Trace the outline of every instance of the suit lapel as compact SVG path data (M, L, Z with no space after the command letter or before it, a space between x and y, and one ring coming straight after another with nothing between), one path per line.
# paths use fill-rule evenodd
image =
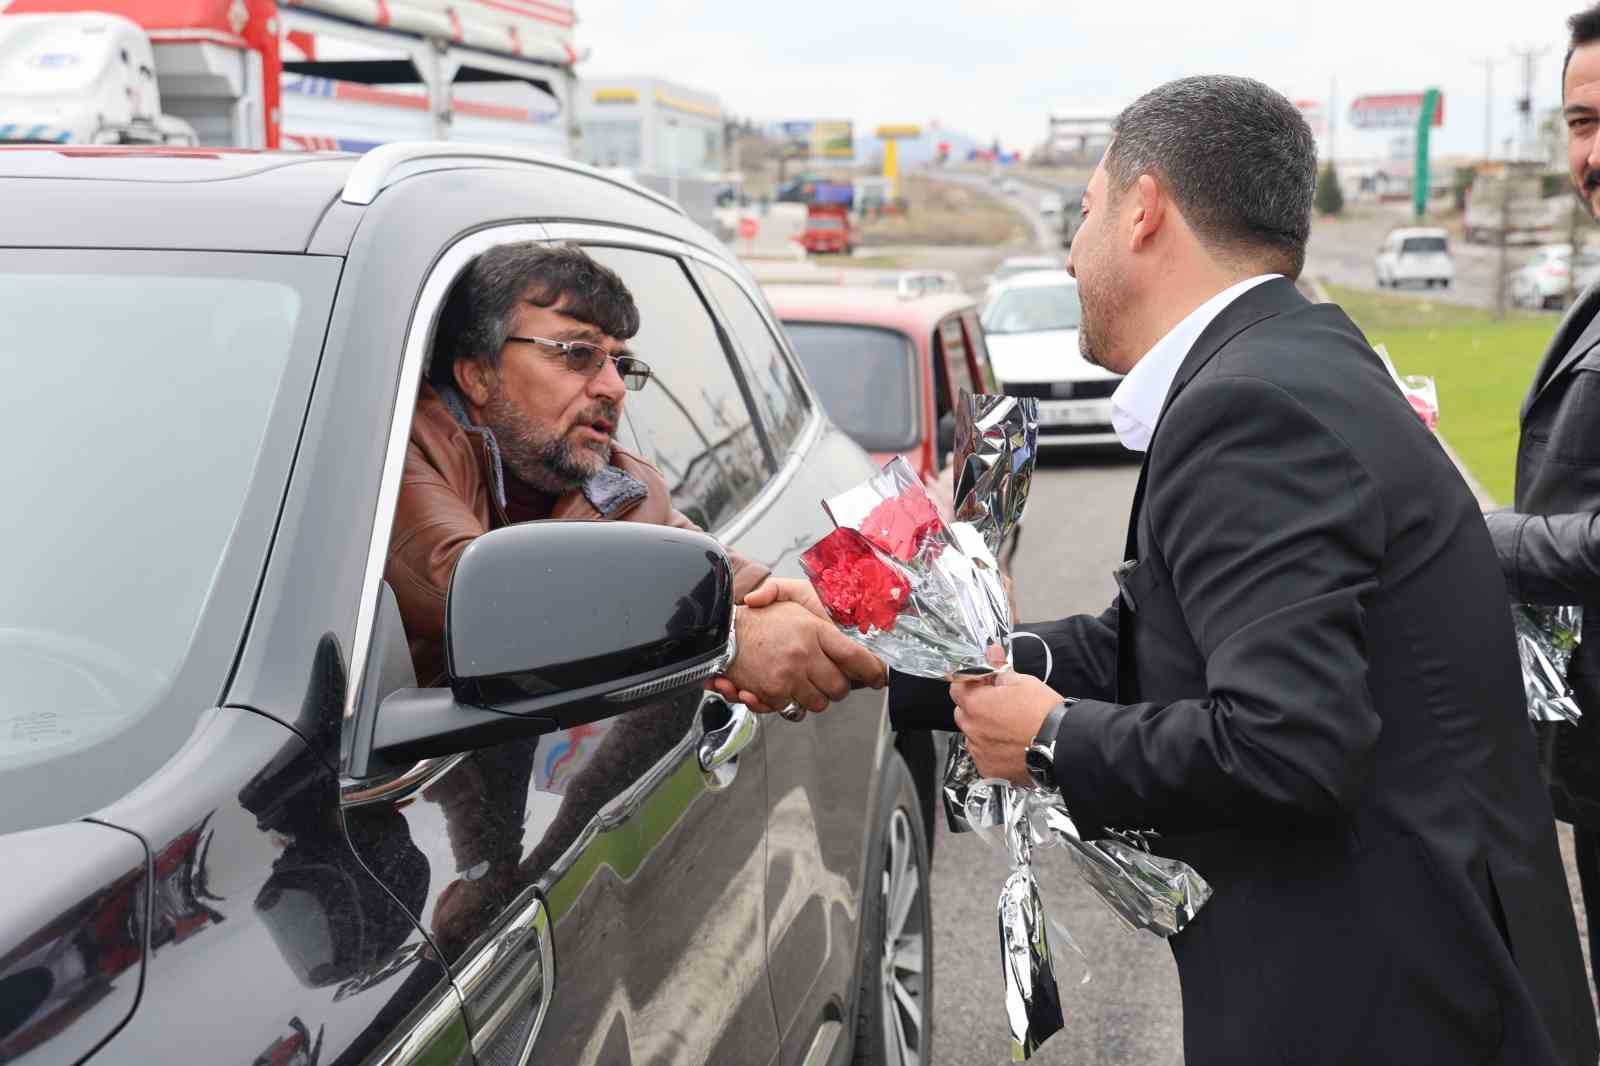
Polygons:
M1573 364L1600 341L1600 289L1599 285L1590 288L1580 299L1576 300L1558 328L1540 363L1521 408L1520 416L1524 419L1540 394Z
M1186 384L1230 341L1243 331L1271 317L1306 306L1310 303L1287 278L1278 278L1260 284L1241 295L1215 318L1200 335L1181 364L1162 406L1155 433L1145 451L1130 513L1124 556L1125 561L1137 558L1137 529L1144 496L1150 458L1167 410Z
M1229 342L1247 329L1276 315L1303 307L1309 303L1288 278L1278 278L1258 285L1240 296L1214 319L1200 335L1181 364L1162 407L1155 431L1143 457L1130 512L1126 536L1123 567L1138 561L1138 530L1149 473L1150 459L1167 409L1185 385ZM1138 699L1137 672L1132 653L1132 641L1126 638L1132 631L1130 617L1133 612L1120 589L1122 575L1119 570L1117 701L1130 704Z

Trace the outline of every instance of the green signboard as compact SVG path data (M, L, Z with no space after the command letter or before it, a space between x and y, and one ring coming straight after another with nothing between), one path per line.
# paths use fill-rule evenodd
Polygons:
M1417 121L1416 146L1413 188L1413 204L1415 217L1420 220L1425 214L1430 184L1430 133L1440 106L1440 91L1436 88L1429 88L1424 94Z

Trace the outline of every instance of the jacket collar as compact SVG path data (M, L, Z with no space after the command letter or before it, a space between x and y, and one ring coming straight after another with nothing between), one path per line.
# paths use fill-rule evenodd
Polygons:
M1600 294L1600 285L1594 285L1574 302L1556 331L1541 360L1522 405L1520 415L1525 418L1540 394L1574 363L1600 342Z

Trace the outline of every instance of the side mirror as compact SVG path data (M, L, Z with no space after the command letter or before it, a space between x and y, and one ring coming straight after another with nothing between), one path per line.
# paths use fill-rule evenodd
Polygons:
M397 690L378 707L371 752L378 763L389 766L465 751L519 737L535 736L614 716L700 684L727 666L732 632L732 571L721 546L704 534L644 523L544 521L497 529L472 541L457 563L447 602L445 640L450 688Z

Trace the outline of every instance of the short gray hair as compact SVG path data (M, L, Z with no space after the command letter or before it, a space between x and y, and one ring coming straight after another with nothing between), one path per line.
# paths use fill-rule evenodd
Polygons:
M1269 253L1273 269L1295 279L1303 269L1316 181L1316 146L1309 125L1292 102L1264 84L1244 77L1209 75L1171 81L1143 95L1118 116L1104 165L1116 194L1126 190L1143 174L1153 175L1177 203L1186 220L1204 242L1232 254Z

